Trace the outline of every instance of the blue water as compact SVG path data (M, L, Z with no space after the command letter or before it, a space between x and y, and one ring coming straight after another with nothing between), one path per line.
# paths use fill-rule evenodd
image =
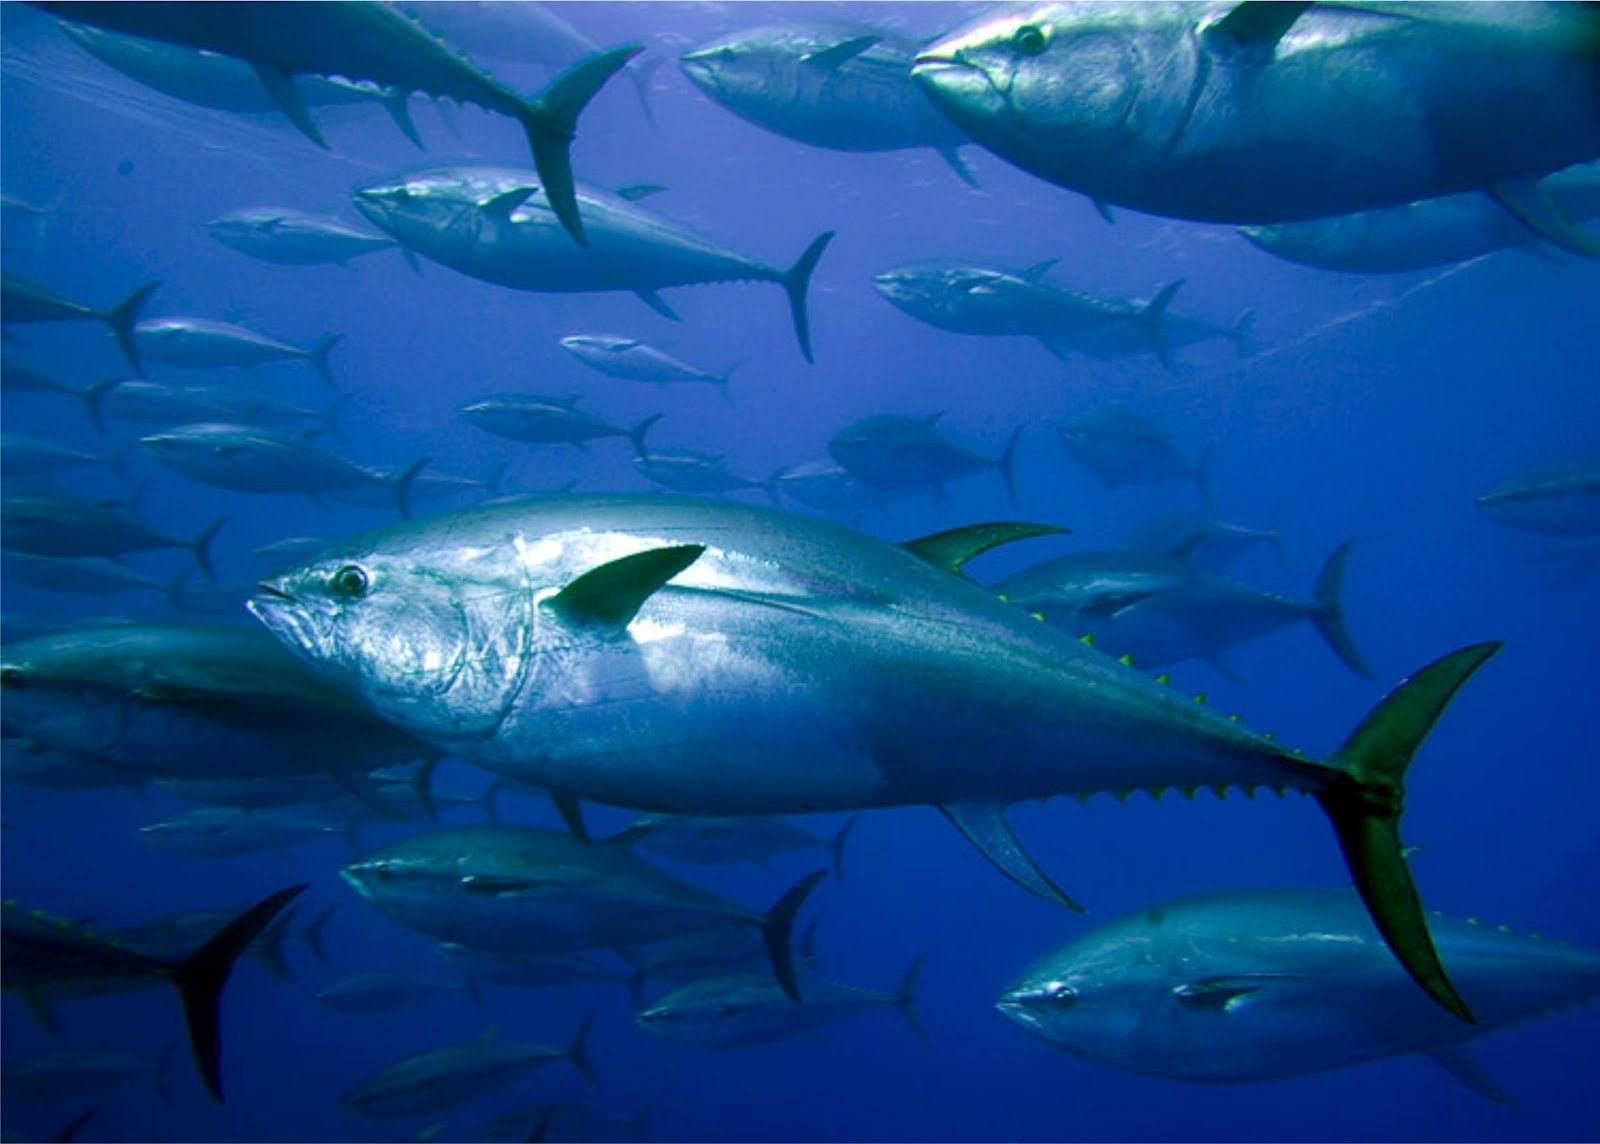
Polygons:
M1471 499L1511 473L1553 458L1600 451L1600 280L1591 266L1507 253L1450 273L1369 280L1276 262L1223 229L1123 213L1108 227L1086 201L967 148L983 191L966 188L933 152L840 155L768 135L709 102L674 69L675 53L717 34L818 12L804 5L571 4L560 15L600 44L636 38L669 61L654 78L655 133L626 84L613 84L585 114L574 156L580 178L601 187L665 183L651 208L763 260L786 266L819 230L838 229L811 294L817 365L800 360L777 288L745 283L668 292L683 321L670 324L630 296L517 294L384 252L335 268L280 268L248 259L207 237L204 220L244 205L339 209L355 181L430 164L526 161L510 121L456 108L459 139L421 99L412 108L431 150L419 155L376 108L319 115L334 149L321 153L282 122L194 109L143 89L78 52L42 17L5 5L2 132L6 192L59 205L45 224L6 231L6 268L101 305L151 276L164 282L148 313L237 319L299 345L342 331L333 369L349 394L342 451L361 462L400 465L426 454L440 471L479 476L508 461L507 489L646 489L620 440L599 441L590 454L492 439L455 416L464 400L496 391L584 394L586 407L621 424L664 411L651 444L725 451L731 469L755 475L820 455L836 429L866 414L946 412L943 425L988 452L1025 426L1015 506L991 472L865 515L860 527L893 540L994 517L1055 521L1074 535L973 565L980 578L1003 576L1029 556L1108 546L1155 511L1193 506L1192 489L1107 491L1062 451L1053 428L1068 415L1116 403L1160 416L1188 457L1213 444L1216 503L1229 518L1264 525L1281 504L1286 555L1254 552L1236 567L1251 582L1302 595L1335 545L1357 537L1347 582L1348 623L1381 683L1358 680L1302 625L1237 649L1238 687L1197 662L1173 669L1174 682L1310 751L1330 750L1390 684L1445 650L1490 637L1507 643L1439 723L1412 772L1405 830L1429 906L1600 947L1595 885L1600 750L1592 704L1600 607L1594 581L1540 559L1548 546L1488 522ZM1100 920L1184 892L1263 885L1339 886L1346 877L1325 821L1309 801L1113 798L1015 807L1011 820L1040 863L1092 911L1082 919L1034 900L1002 879L929 808L873 812L856 829L844 883L827 882L812 904L823 968L835 978L887 990L914 956L927 954L920 1007L933 1039L920 1043L890 1010L776 1047L714 1055L655 1040L634 1025L622 990L487 991L484 1009L458 998L382 1017L340 1017L311 1000L328 983L363 969L436 966L426 940L379 917L336 877L348 849L336 839L254 856L201 863L152 850L133 830L184 806L169 795L5 793L5 895L107 928L186 908L231 906L305 879L306 916L333 905L326 967L292 944L293 983L277 984L247 958L225 999L225 1106L209 1104L182 1055L165 1103L144 1083L59 1106L6 1101L5 1128L40 1139L92 1103L87 1139L374 1140L406 1138L434 1121L364 1121L337 1107L342 1093L392 1059L498 1027L500 1037L560 1045L595 1007L595 1092L563 1063L444 1119L443 1139L470 1139L487 1118L521 1100L582 1099L625 1118L648 1106L652 1140L1595 1139L1600 1129L1592 1088L1599 1018L1585 1009L1493 1034L1477 1046L1484 1064L1521 1106L1489 1105L1422 1058L1401 1058L1291 1082L1232 1088L1191 1087L1104 1071L1037 1042L992 1010L994 996L1026 963ZM1054 280L1091 293L1146 297L1175 277L1189 280L1175 308L1223 322L1254 306L1262 353L1242 363L1220 342L1187 350L1172 374L1153 360L1059 363L1030 340L963 338L914 323L871 291L871 274L930 256L1021 266L1059 257ZM134 457L143 510L155 524L185 537L226 513L216 552L225 579L258 575L251 548L284 535L343 533L388 522L390 513L222 493ZM5 1060L69 1044L113 1043L155 1055L182 1033L174 997L161 991L63 1005L64 1037L45 1035L13 995L4 1000ZM592 374L555 343L574 331L635 335L712 370L740 360L729 405L706 388L661 391ZM97 328L29 328L5 351L79 385L123 368ZM107 451L131 438L127 425L97 436L70 400L8 397L4 427ZM763 908L817 859L806 854L760 869L684 871L739 901ZM153 597L46 597L6 585L6 614L162 614ZM973 8L892 3L827 9L934 35ZM303 364L257 370L260 390L300 404L329 397ZM546 803L515 794L506 818L553 826ZM487 777L452 763L439 786L481 791ZM188 559L170 551L131 560L164 577ZM64 483L83 493L117 494L114 477L85 475ZM496 73L531 90L545 74L504 65ZM366 828L366 849L418 828ZM591 810L602 832L627 815Z

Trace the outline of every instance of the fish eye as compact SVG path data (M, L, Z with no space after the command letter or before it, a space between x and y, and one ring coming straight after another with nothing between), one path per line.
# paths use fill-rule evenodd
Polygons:
M1060 982L1051 982L1044 991L1047 998L1055 1005L1062 1008L1066 1008L1076 1004L1079 998L1075 990L1070 986Z
M1026 56L1036 56L1044 52L1047 46L1047 36L1042 28L1035 24L1024 24L1017 29L1012 40L1015 50L1020 54Z
M365 570L356 564L346 564L337 569L329 578L329 587L334 594L347 599L357 599L365 595L369 588L369 578Z

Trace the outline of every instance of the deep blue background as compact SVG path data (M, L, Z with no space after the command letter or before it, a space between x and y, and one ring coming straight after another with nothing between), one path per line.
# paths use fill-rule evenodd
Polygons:
M94 304L109 304L146 276L164 280L149 314L239 318L296 344L344 331L333 369L351 394L345 452L360 461L400 465L426 453L440 470L476 476L511 460L508 488L644 488L621 441L599 442L591 455L504 443L460 422L455 407L488 391L584 392L588 408L621 422L664 410L652 443L727 451L732 468L756 475L821 454L831 433L859 415L948 411L944 425L991 452L1026 425L1016 507L989 473L954 486L948 507L914 498L867 516L862 527L897 540L969 520L1018 516L1070 525L1074 535L975 566L996 577L1034 556L1111 543L1148 514L1191 504L1191 489L1106 491L1060 449L1053 428L1065 415L1117 402L1159 415L1191 457L1210 441L1220 510L1261 525L1282 504L1286 559L1261 551L1237 566L1248 579L1301 595L1334 545L1357 536L1346 589L1350 628L1386 687L1440 652L1487 637L1508 642L1442 720L1414 768L1406 830L1431 907L1600 946L1594 879L1600 763L1592 699L1599 615L1594 584L1542 561L1550 546L1481 518L1471 498L1517 469L1600 448L1600 280L1591 266L1507 253L1445 275L1362 280L1279 263L1222 229L1124 214L1107 227L1084 200L968 148L982 193L962 185L935 154L837 155L767 135L712 104L675 71L675 53L714 35L782 19L855 16L931 36L972 10L956 5L562 5L560 14L601 44L637 38L668 59L652 85L659 130L651 133L627 84L613 83L584 117L574 159L581 179L603 187L657 181L671 188L648 205L755 257L786 266L818 230L838 229L812 290L817 365L801 362L777 288L749 283L668 292L684 321L672 325L630 297L521 295L382 253L341 268L279 268L247 259L210 239L201 224L221 211L259 204L342 210L352 182L402 169L473 159L525 162L511 122L458 108L459 140L419 98L412 108L431 150L419 155L376 108L320 115L334 151L323 154L279 121L207 113L144 90L78 52L42 17L5 5L3 160L7 192L60 205L45 225L7 230L6 266ZM63 915L126 925L173 909L231 905L308 878L307 913L336 904L326 969L295 947L296 982L283 987L247 963L227 994L224 1107L209 1105L185 1062L167 1104L139 1085L101 1098L90 1139L394 1139L428 1123L362 1121L338 1110L341 1093L391 1059L499 1025L502 1038L560 1044L596 1004L597 1103L625 1115L648 1103L654 1139L1586 1139L1600 1134L1593 1092L1597 1016L1585 1010L1493 1034L1478 1050L1520 1108L1482 1102L1419 1057L1263 1087L1195 1088L1112 1073L1055 1052L994 1013L992 998L1024 964L1098 920L1183 892L1257 885L1340 885L1345 877L1326 824L1307 801L1115 800L1018 806L1011 818L1041 863L1093 911L1083 920L1034 901L999 877L929 809L873 813L857 828L847 880L816 895L823 967L842 980L888 989L914 954L928 954L921 1006L934 1040L920 1043L888 1012L807 1040L736 1055L696 1053L639 1032L618 989L541 994L490 989L487 1012L460 1001L385 1017L341 1018L310 999L326 983L366 968L434 965L424 940L376 916L337 879L340 842L207 864L148 849L131 831L181 805L165 795L6 793L5 892ZM1146 297L1175 276L1189 279L1174 309L1224 321L1253 306L1263 352L1242 363L1220 343L1191 349L1175 374L1153 360L1061 364L1029 340L959 338L915 323L875 296L870 275L901 262L943 255L1021 266L1059 257L1053 279L1086 292ZM1331 749L1382 692L1349 674L1303 625L1237 650L1242 689L1191 663L1174 679L1309 751ZM217 556L228 579L254 577L253 546L286 534L336 534L386 520L385 514L226 494L135 460L149 518L183 536L227 512ZM706 388L660 391L591 374L555 344L573 331L638 335L711 370L741 359L730 406ZM69 1040L160 1049L181 1033L174 999L153 993L63 1006ZM111 342L91 327L38 328L5 350L78 385L122 368ZM105 450L128 438L126 426L98 438L70 400L8 398L5 427ZM458 1140L513 1101L584 1093L571 1069L556 1063L498 1100L453 1114L442 1138ZM159 611L152 598L50 599L7 585L6 613ZM762 907L815 858L803 855L774 872L724 871L705 882ZM291 364L260 369L254 385L297 402L328 398L308 369ZM56 1046L6 997L5 1058ZM7 1130L46 1132L80 1110L6 1104ZM517 797L510 816L549 823L543 802ZM187 557L164 552L134 562L166 575ZM472 791L484 776L456 767L441 785ZM496 73L529 90L542 76L499 65ZM115 493L115 481L89 476L73 487ZM364 846L406 831L366 830Z

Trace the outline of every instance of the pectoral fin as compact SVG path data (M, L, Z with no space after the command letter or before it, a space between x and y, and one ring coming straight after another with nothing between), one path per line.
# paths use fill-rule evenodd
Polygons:
M1275 983L1295 980L1292 976L1271 974L1242 974L1203 977L1174 988L1172 994L1177 1001L1189 1008L1224 1013L1231 1011L1235 1003Z
M994 802L970 802L950 804L941 804L939 808L956 828L998 869L1021 887L1050 902L1078 912L1084 910L1054 884L1026 853L1004 818L1004 805Z
M546 885L536 880L497 875L469 875L460 878L460 888L467 893L493 897L499 897L530 893Z
M485 214L500 219L508 219L518 206L522 205L532 194L535 188L531 187L516 187L501 193L479 204L479 210Z
M1064 534L1070 530L1055 526L1022 522L990 522L946 530L901 543L902 547L933 564L959 574L970 560L1000 545L1042 536Z
M800 57L803 63L822 68L835 69L869 49L881 40L881 35L869 34L850 38L807 53Z
M656 313L669 320L674 321L680 320L678 315L661 297L656 291L640 289L634 291L637 297Z
M1499 1086L1472 1054L1469 1047L1463 1043L1438 1048L1424 1053L1456 1080L1479 1095L1491 1101L1508 1106L1517 1106L1519 1102Z
M1600 258L1600 239L1566 218L1547 194L1542 183L1531 179L1518 179L1497 184L1487 192L1533 234L1567 252L1588 259Z
M1254 51L1270 52L1305 11L1312 7L1311 3L1275 0L1247 0L1235 7L1225 16L1205 28L1203 34L1207 44L1215 50L1227 52Z
M548 606L570 621L581 625L606 627L620 632L629 624L648 598L695 561L706 550L704 545L678 545L647 550L606 563L578 577L549 601Z

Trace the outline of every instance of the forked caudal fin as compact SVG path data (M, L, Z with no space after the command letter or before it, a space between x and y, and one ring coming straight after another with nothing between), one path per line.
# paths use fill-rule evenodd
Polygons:
M551 82L542 92L522 105L519 118L529 142L541 183L551 207L564 229L581 245L587 245L578 206L570 153L579 114L611 77L644 48L638 44L626 44L585 57Z
M136 374L142 373L142 366L138 353L134 328L141 310L150 297L161 284L160 280L152 280L139 286L117 305L101 316L110 328L121 350Z
M835 235L835 231L826 231L816 237L791 267L778 277L787 295L793 323L802 354L808 364L814 363L809 322L808 293L811 277L822 254Z
M791 941L794 922L799 911L813 890L827 876L828 870L816 870L805 876L789 889L760 920L760 930L776 977L785 994L796 1003L801 1003Z
M1312 618L1320 635L1342 662L1354 672L1366 679L1374 679L1373 673L1345 627L1342 590L1345 565L1354 541L1347 540L1332 552L1327 559L1316 583L1314 597L1318 609Z
M1414 753L1459 688L1501 645L1496 641L1465 647L1428 665L1403 682L1377 705L1327 763L1340 772L1316 797L1333 826L1358 891L1381 935L1404 969L1438 1003L1465 1022L1476 1020L1449 980L1437 954L1399 837L1398 823L1404 807L1404 777Z
M217 934L172 968L170 976L180 992L192 1051L206 1087L215 1100L221 1102L219 1006L222 992L238 958L291 900L308 888L305 883L272 894L234 918Z

